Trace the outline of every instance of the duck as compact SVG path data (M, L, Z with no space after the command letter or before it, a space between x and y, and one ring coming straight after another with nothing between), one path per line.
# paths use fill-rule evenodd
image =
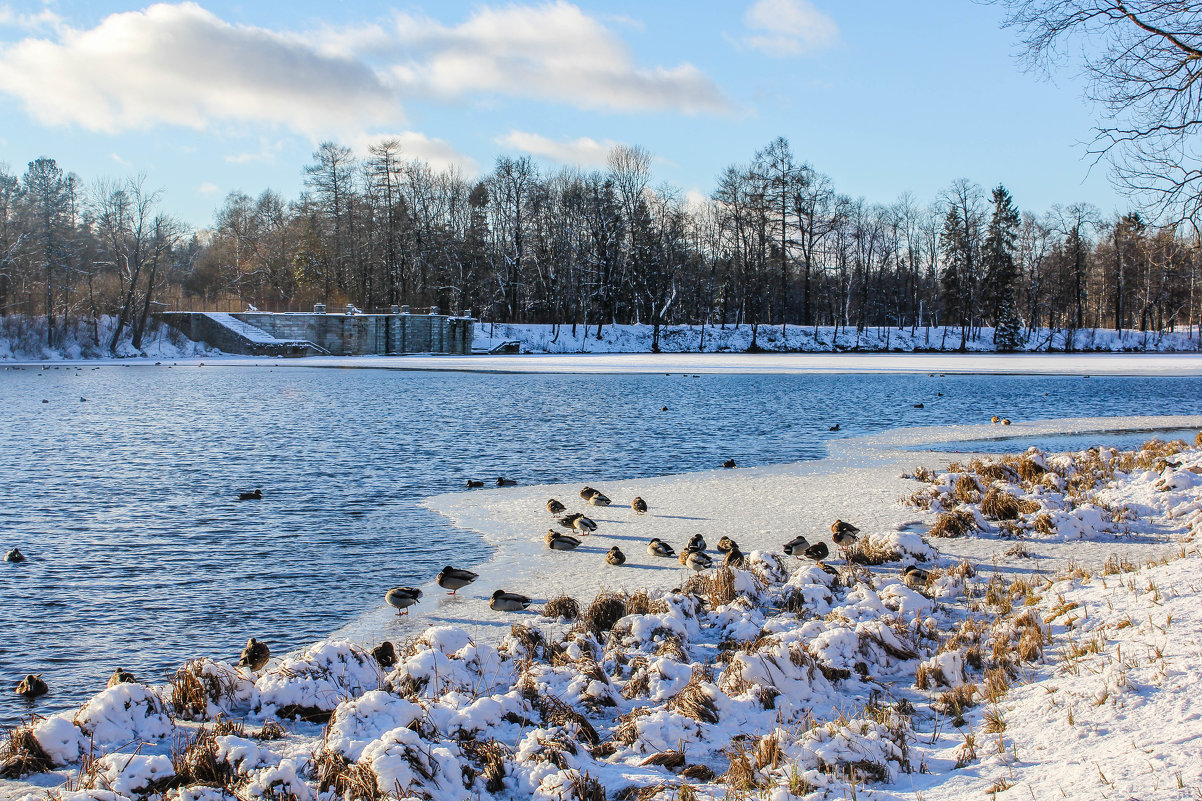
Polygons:
M698 533L692 536L688 542L687 547L688 549L696 551L705 551L707 548L707 544L702 534Z
M646 513L648 509L648 506L645 500L637 496L631 501L631 506L635 513L641 515Z
M915 588L925 588L931 577L930 571L911 565L905 568L902 575L903 581L906 585Z
M138 683L136 677L131 673L118 666L108 680L106 688L112 688L123 683Z
M238 501L262 500L262 490L257 488L253 491L240 492L237 497Z
M716 547L719 552L725 553L732 549L732 548L737 549L737 544L729 536L723 536L718 542Z
M252 672L262 669L270 659L270 651L268 646L252 637L248 641L240 656L238 667L249 667Z
M834 425L829 427L828 430L830 432L838 432L840 429L840 425L841 424L837 423Z
M679 552L678 561L682 566L686 564L688 557L696 551L687 545Z
M648 543L647 550L650 556L669 558L676 556L675 550L671 546L657 538L654 538Z
M495 483L497 487L516 486L518 482L512 479L506 478L502 476L497 478Z
M586 516L580 515L573 520L571 527L585 537L598 529L596 522Z
M14 547L5 554L4 561L14 563L20 563L26 560L26 558L18 548Z
M725 554L723 561L723 567L733 567L744 568L746 563L745 556L738 546L732 544L732 546Z
M1007 426L1011 425L1011 422L1009 418L1003 418L1001 422L1002 426Z
M713 564L712 558L702 551L690 551L685 562L685 566L697 572L712 568Z
M807 539L803 535L799 535L783 545L783 550L786 555L793 556L800 556L809 545Z
M448 594L455 595L457 591L473 582L478 578L478 574L468 570L455 568L451 566L444 566L437 576L436 581L439 586L450 591Z
M512 612L525 610L533 600L528 597L517 593L507 592L503 590L496 590L491 598L490 607L495 611L503 611Z
M857 534L841 531L834 534L832 538L835 544L841 547L846 548L850 547L858 538Z
M599 491L595 491L594 494L586 500L590 505L602 507L609 506L612 502L610 498Z
M598 491L588 486L584 486L579 493L580 497L587 502L593 495L598 493Z
M546 545L549 549L566 551L575 549L581 544L581 540L575 537L563 534L553 530L548 530L545 540Z
M922 409L926 407L925 406L922 402L913 404L913 408L918 409Z
M819 542L810 546L804 550L804 556L809 559L816 562L820 562L829 556L829 549L825 542Z
M606 560L609 565L619 566L625 564L626 558L624 554L618 546L614 546L606 553Z
M557 519L557 524L564 528L573 529L576 520L585 516L581 513L571 513Z
M466 483L467 488L472 489L477 488L481 488L484 486L484 482L482 480L468 479Z
M994 414L991 418L991 422L992 424L996 424L1000 423L1001 419L999 416L995 415Z
M376 660L379 666L384 669L394 666L398 661L394 646L390 641L384 641L371 650L372 655Z
M48 693L48 687L46 683L40 676L40 674L29 674L14 688L16 693L30 699L44 695Z
M566 505L553 498L547 501L546 506L547 511L554 515L562 513L566 510Z
M422 596L422 591L416 588L403 586L398 586L387 591L385 595L385 601L391 606L399 610L397 616L408 615L408 607L416 604Z
M835 538L836 544L845 544L839 540L840 535L851 535L851 541L854 541L855 537L860 531L858 527L836 518L836 521L831 525L830 529Z
M723 462L722 467L728 469L732 469L737 467L736 461L732 458L727 460Z

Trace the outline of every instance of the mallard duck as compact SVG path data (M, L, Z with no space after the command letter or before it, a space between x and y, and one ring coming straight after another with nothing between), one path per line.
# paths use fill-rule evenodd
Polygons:
M699 572L713 567L713 560L705 553L701 551L690 551L686 560L685 565L694 571Z
M1002 426L1007 426L1011 425L1011 421L1007 418L1003 418L1001 422Z
M829 427L828 430L830 432L836 432L840 431L840 424L836 423L835 425Z
M118 666L106 684L106 688L111 688L123 683L138 683L136 677L131 673Z
M26 558L19 549L14 547L5 554L4 561L8 562L17 563L23 562Z
M728 469L732 469L737 467L736 461L732 458L727 460L723 463L722 467Z
M48 692L48 687L45 681L41 679L40 675L28 674L15 688L15 692L27 698L35 698L44 695Z
M566 551L575 549L581 544L581 540L571 536L549 529L544 541L549 549Z
M925 588L931 577L930 572L924 569L912 565L906 567L903 571L902 577L905 584L913 588Z
M467 586L478 578L478 574L464 569L460 569L449 566L445 566L437 576L436 581L439 586L450 591L449 594L453 595L457 593L457 590Z
M626 558L624 554L618 546L614 546L606 553L606 560L609 565L619 566L625 564Z
M576 520L584 516L582 513L571 513L557 519L557 524L565 528L572 529L574 528L574 524Z
M745 556L737 545L733 545L729 550L725 552L725 556L723 562L723 567L736 567L741 568L745 567Z
M631 506L635 513L640 515L646 513L648 509L648 506L644 499L640 497L636 497L631 501Z
M372 654L380 667L386 669L394 666L397 662L397 657L393 644L389 641L384 641L372 649Z
M490 607L495 611L505 611L509 612L525 610L533 600L526 596L516 593L507 592L502 590L496 590L491 598Z
M999 416L995 415L991 417L991 422L992 424L996 424L1000 423L1001 419Z
M582 515L577 517L572 523L572 528L583 535L586 536L597 530L597 526L596 522L589 518Z
M654 538L648 543L647 550L650 556L669 558L676 556L675 550L671 546L657 538Z
M518 482L516 480L510 479L503 477L498 477L495 483L497 487L516 486Z
M805 557L816 562L820 562L829 556L829 549L825 542L819 542L805 549L804 553Z
M252 672L260 670L266 665L270 658L270 651L268 646L264 643L258 641L254 638L250 638L242 652L238 663L238 667L249 667Z
M422 595L422 591L416 588L403 586L399 586L391 589L386 592L385 597L386 602L391 606L398 609L398 616L403 615L408 615L408 607L416 604L420 599Z
M240 492L237 497L237 500L242 501L258 500L262 499L262 489L256 489L253 491L248 491Z
M688 549L698 551L705 551L708 546L702 534L697 533L690 538L687 545Z
M728 536L724 536L719 539L716 547L718 551L724 553L739 546Z
M834 533L832 537L835 544L845 548L849 547L858 539L858 535L854 533L844 531Z
M849 523L837 519L831 526L830 529L832 533L836 538L840 535L852 535L852 540L860 532L859 528ZM835 539L835 543L842 544L839 540Z
M783 545L783 551L786 555L793 556L800 556L803 551L807 548L809 544L806 538L802 535L799 535Z
M466 483L467 488L482 488L484 485L484 481L480 480L468 479Z
M553 498L547 501L546 506L547 511L554 515L564 512L566 508L564 504Z
M690 554L696 551L687 545L679 552L678 560L681 565L685 565Z
M598 491L586 485L579 493L580 497L587 502L594 495L598 493Z
M612 502L609 497L598 491L595 491L587 501L590 505L601 507L609 506Z

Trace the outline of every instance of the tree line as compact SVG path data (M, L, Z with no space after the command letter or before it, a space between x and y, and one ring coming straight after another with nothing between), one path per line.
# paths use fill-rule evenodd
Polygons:
M830 178L797 157L783 136L720 173L709 198L689 198L677 188L652 182L652 156L641 147L615 146L604 170L544 169L528 157L500 157L488 174L475 179L407 158L396 140L375 145L363 159L334 141L321 144L304 170L305 190L292 200L268 189L255 197L234 191L223 200L211 229L193 230L163 209L162 193L148 189L144 178L84 182L49 158L36 159L21 176L0 165L0 314L44 315L51 347L69 326L90 326L98 344L111 346L130 333L137 348L153 311L167 308L198 309L218 299L266 310L304 310L317 302L378 312L397 305L471 312L482 320L571 324L594 327L640 322L658 328L668 324L752 325L753 338L761 326L897 327L955 326L962 345L992 327L999 349L1011 349L1040 329L1112 328L1163 331L1198 325L1199 238L1192 225L1156 225L1136 211L1108 218L1087 202L1055 207L1042 213L1022 212L1003 185L989 191L960 179L926 204L907 194L888 204L839 193ZM100 344L97 319L110 314L118 321L109 342Z

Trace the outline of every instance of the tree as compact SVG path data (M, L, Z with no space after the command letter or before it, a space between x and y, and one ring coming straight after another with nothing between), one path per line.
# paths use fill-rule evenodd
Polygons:
M982 265L985 272L986 294L985 300L994 324L994 343L999 350L1012 351L1020 344L1020 323L1015 304L1014 293L1018 275L1018 268L1015 256L1021 218L1009 192L1000 184L991 193L992 211L985 238L982 254Z
M62 272L66 256L64 227L67 214L68 185L63 172L54 159L42 157L30 162L22 181L22 193L29 213L30 248L32 260L39 265L42 273L47 321L47 345L53 348L56 332L56 280Z
M1098 126L1091 152L1110 160L1116 184L1158 214L1167 215L1168 221L1196 220L1202 209L1202 175L1198 139L1202 117L1202 4L1188 0L999 0L1010 12L1003 25L1019 30L1028 63L1045 73L1066 60L1066 53L1080 54L1084 74L1088 80L1087 96L1102 108L1104 119Z
M350 259L349 234L349 209L353 192L354 159L351 149L328 140L321 143L313 155L313 163L304 169L307 175L306 184L312 188L329 228L331 263L337 288L346 289ZM326 270L323 300L328 302L332 292L330 270Z

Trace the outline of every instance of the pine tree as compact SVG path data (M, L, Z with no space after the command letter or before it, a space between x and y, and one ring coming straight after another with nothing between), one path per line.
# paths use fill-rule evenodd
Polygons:
M1020 217L1010 193L1000 184L992 193L993 212L987 229L982 259L986 275L986 300L987 311L995 325L994 342L999 351L1014 351L1021 343L1021 324L1018 318L1014 295L1018 272L1015 256Z

